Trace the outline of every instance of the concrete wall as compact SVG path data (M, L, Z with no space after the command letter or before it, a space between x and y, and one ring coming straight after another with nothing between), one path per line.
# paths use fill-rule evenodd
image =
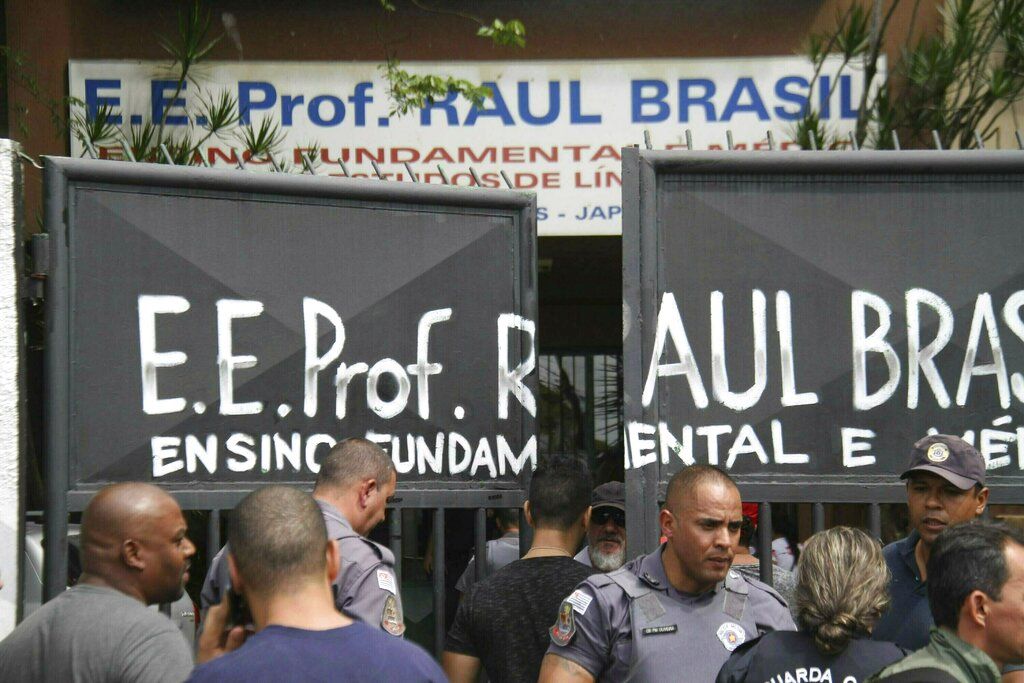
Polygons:
M24 438L22 430L23 385L21 355L20 292L21 178L21 162L17 155L18 145L10 140L0 140L0 576L4 584L0 592L0 639L13 629L16 619L17 593L20 588L19 561L22 551L21 469Z

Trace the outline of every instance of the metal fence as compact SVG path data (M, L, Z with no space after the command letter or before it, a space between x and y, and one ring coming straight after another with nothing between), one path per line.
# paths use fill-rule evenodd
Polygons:
M612 458L622 454L625 420L630 418L628 402L624 414L623 381L630 395L639 396L643 365L627 341L624 357L616 353L551 353L539 355L538 454L566 452L592 457L602 452ZM432 595L434 616L433 644L438 655L443 648L445 636L445 519L448 508L470 508L474 510L473 546L477 558L485 557L487 508L520 507L526 482L517 490L462 490L443 500L411 491L399 492L390 509L387 523L388 543L397 560L398 579L402 581L402 559L409 540L403 538L402 510L432 509L433 559ZM631 553L652 549L651 538L657 527L651 512L664 495L663 481L640 476L635 468L627 473L627 503ZM64 501L67 493L66 482L52 478L47 480L50 503L46 555L58 561L47 561L45 597L50 598L63 589L65 580L62 559L65 555L66 537L59 532L62 525L51 522L55 516L66 520L67 505L52 501ZM761 578L771 582L772 503L788 499L784 496L765 496L759 507L758 545L761 550ZM857 492L847 491L837 499L822 497L811 502L811 530L816 532L826 527L826 502L856 502ZM221 547L221 531L225 509L210 509L205 539L208 550ZM865 495L860 502L867 502L867 526L872 536L881 537L882 513L879 500L870 502ZM528 549L530 540L528 525L522 524L521 549ZM477 579L485 576L486 562L475 563ZM314 173L311 159L303 159L304 173ZM686 149L693 149L692 133L686 130ZM768 149L776 148L770 132L766 137ZM385 179L376 162L373 168L379 179ZM412 182L418 178L410 167L406 169ZM343 161L338 163L345 176L350 174ZM645 148L652 149L650 137L645 135ZM890 489L885 500L897 499ZM1024 142L1018 132L1017 142L1024 150ZM731 133L727 140L729 150L733 148ZM441 177L447 178L444 168L438 167ZM856 149L856 142L851 139L849 149ZM513 183L502 173L509 188ZM478 175L471 169L472 176L480 183ZM977 147L984 148L979 137Z

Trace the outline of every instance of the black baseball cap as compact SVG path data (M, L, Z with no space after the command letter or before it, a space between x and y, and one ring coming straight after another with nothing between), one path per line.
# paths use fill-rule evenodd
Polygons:
M624 486L623 482L612 481L600 485L593 490L592 495L591 506L595 509L601 507L613 507L625 511Z
M904 480L914 472L920 471L932 473L943 478L961 490L970 489L979 484L984 486L986 467L984 459L972 445L957 436L939 434L924 437L914 444L908 469L899 477Z

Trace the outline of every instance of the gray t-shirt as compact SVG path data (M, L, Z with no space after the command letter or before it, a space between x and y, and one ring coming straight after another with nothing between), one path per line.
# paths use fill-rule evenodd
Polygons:
M519 537L518 531L508 533L497 539L487 542L485 550L486 554L486 576L491 576L498 570L520 558ZM475 566L475 556L470 559L466 568L456 583L456 590L465 593L476 581Z
M36 610L0 643L0 681L99 683L161 682L179 683L189 676L193 666L192 656L176 625L163 614L147 609L143 603L114 589L80 584L68 590Z

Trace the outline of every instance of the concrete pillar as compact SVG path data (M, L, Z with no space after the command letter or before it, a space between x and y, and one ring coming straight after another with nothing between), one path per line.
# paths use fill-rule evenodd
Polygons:
M0 594L0 638L4 637L14 628L18 614L18 594L20 590L20 559L23 552L23 516L21 495L24 443L24 369L21 339L23 330L20 313L21 244L22 224L22 172L18 143L0 138L0 578L4 582Z

